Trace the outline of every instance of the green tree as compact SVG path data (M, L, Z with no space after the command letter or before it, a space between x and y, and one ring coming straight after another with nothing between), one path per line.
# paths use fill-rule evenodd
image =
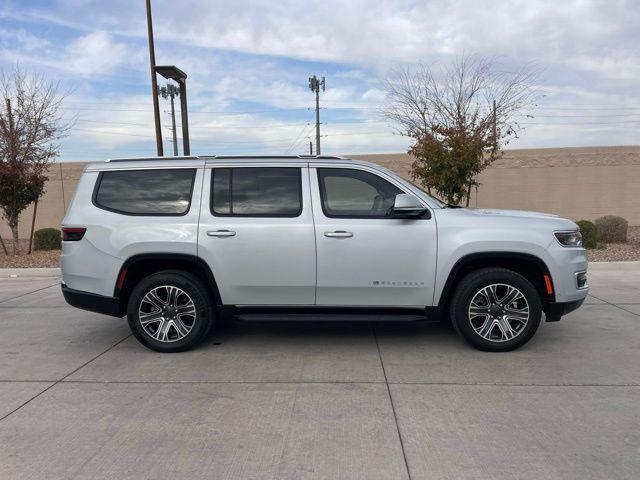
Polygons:
M407 69L396 71L385 84L388 101L382 113L395 124L401 134L413 139L409 152L415 159L410 172L429 192L433 191L448 203L457 204L464 202L468 206L472 187L478 185L477 176L502 155L502 148L521 131L517 119L523 112L534 105L536 95L533 88L537 75L529 65L514 72L503 71L497 61L477 58L461 57L450 66L440 67L422 66L415 70Z
M39 75L26 73L16 66L11 72L0 72L0 92L2 103L0 107L0 209L12 232L13 240L13 254L19 253L18 236L19 216L30 204L38 200L44 193L44 185L47 179L46 174L49 165L59 154L59 146L55 143L69 130L69 125L62 122L58 112L64 96L60 94L57 84L48 82L45 78Z

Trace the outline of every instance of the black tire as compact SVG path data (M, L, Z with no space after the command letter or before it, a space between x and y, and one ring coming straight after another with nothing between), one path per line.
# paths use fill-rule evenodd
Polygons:
M450 306L450 315L452 323L457 332L470 344L479 350L496 352L509 351L520 347L531 339L539 327L542 311L540 296L535 287L523 276L510 270L499 268L488 268L475 271L467 275L459 284L454 293ZM509 328L503 328L502 324L489 327L484 336L476 330L480 324L490 325L484 321L489 321L493 318L498 318L505 312L498 302L493 311L488 304L485 308L493 312L489 314L480 314L473 317L470 312L471 303L474 298L479 299L488 298L484 294L480 294L481 289L488 288L493 285L497 285L497 293L509 291L507 286L517 289L524 298L518 297L515 303L508 306L519 306L524 309L525 300L528 308L528 318L523 327L521 321L509 318L508 323L516 333L512 338L506 338L504 332ZM495 313L495 317L487 316Z
M211 298L208 290L198 278L190 273L178 270L167 270L150 275L139 282L134 288L129 299L127 311L128 322L134 336L147 348L164 353L178 352L188 350L196 346L207 337L214 323L214 311ZM142 305L143 300L147 294L158 288L159 296L166 286L180 289L183 293L178 301L188 304L187 300L191 300L193 304L195 315L180 316L185 321L181 324L191 329L184 335L176 326L168 327L165 342L155 337L146 329L153 330L153 324L145 329L140 320L139 310L150 305L147 301ZM158 324L155 334L160 328Z

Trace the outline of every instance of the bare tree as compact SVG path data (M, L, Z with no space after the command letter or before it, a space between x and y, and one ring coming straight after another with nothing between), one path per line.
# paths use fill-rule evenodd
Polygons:
M457 204L466 199L468 205L472 186L478 185L477 175L502 155L502 149L521 129L517 119L520 114L534 104L536 94L533 88L537 75L534 69L528 66L512 72L502 70L497 60L462 56L451 65L439 68L424 65L416 70L407 69L398 71L385 84L388 101L382 113L397 125L399 133L411 137L414 142L409 151L415 158L411 172L429 191L434 190L448 202Z
M64 97L60 92L58 84L49 82L42 75L26 73L17 66L9 72L0 71L0 93L2 100L0 107L0 208L10 227L13 237L13 254L19 253L18 221L20 215L28 205L38 200L44 192L44 185L47 179L46 174L49 165L59 154L59 146L56 142L68 132L70 125L63 122L59 114L59 109Z

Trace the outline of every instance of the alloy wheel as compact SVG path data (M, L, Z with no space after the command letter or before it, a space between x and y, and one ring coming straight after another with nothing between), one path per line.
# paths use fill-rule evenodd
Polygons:
M139 321L144 331L155 340L166 343L178 341L187 336L192 329L196 321L196 310L194 302L186 292L178 287L167 285L163 285L154 288L147 293L140 302L138 314Z
M523 332L530 317L530 310L528 302L522 292L511 285L503 284L492 284L482 288L473 295L468 311L468 318L474 331L483 338L492 342L504 342L512 340Z

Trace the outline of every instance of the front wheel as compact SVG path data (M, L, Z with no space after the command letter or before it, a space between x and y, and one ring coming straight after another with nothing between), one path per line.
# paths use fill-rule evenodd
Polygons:
M488 351L509 351L520 347L532 338L539 326L542 313L540 297L535 287L524 277L510 270L497 268L479 270L468 275L459 284L452 299L450 313L452 322L456 329L468 343L481 350Z
M144 346L159 352L175 352L187 350L194 347L207 336L213 321L213 311L209 294L206 288L198 278L186 272L178 271L162 271L144 278L133 290L128 303L128 321L133 334Z

